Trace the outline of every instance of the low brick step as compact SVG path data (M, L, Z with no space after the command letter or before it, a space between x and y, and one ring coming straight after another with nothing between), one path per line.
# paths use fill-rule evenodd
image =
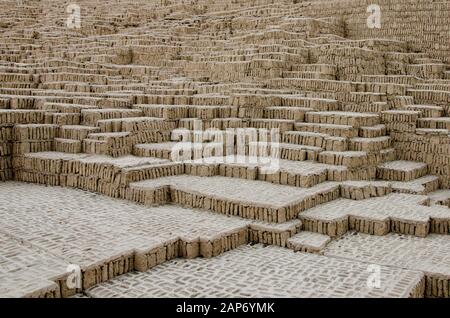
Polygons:
M271 78L268 82L271 87L283 89L288 88L309 91L339 92L346 92L357 91L358 84L353 82L347 81L322 80L320 79L293 79L275 78Z
M279 157L280 159L296 161L317 161L318 159L319 153L323 151L323 149L319 147L292 144L288 143L279 143L274 147L272 143L251 142L249 145L249 155L251 156L266 157L271 155L275 155L273 151L279 152ZM271 153L270 149L274 149Z
M55 138L55 150L56 152L75 153L81 153L82 151L82 142L79 140L69 139Z
M128 132L109 132L105 133L89 133L87 139L98 140L106 140L109 138L116 138L129 136L131 134Z
M411 161L405 161L402 160L398 161L387 162L377 166L377 178L382 180L397 181L411 181L419 178L425 176L428 172L428 165L424 163Z
M181 95L177 94L177 95L155 94L145 94L147 95L137 96L136 100L136 104L152 104L175 105L187 105L192 104L192 96L185 95Z
M58 129L58 125L46 124L21 124L15 125L12 129L12 139L16 142L37 141L41 141L52 140L56 137Z
M336 75L337 71L337 66L329 64L296 64L291 66L291 71L296 72L319 72L325 74L332 75Z
M359 151L372 152L379 151L383 149L391 148L391 136L381 136L383 137L367 138L363 138L359 137L350 139L349 142L348 150L353 151Z
M311 108L301 107L293 107L277 106L272 107L268 107L263 109L263 117L267 119L278 119L293 120L297 122L303 122L305 119L305 114L311 111Z
M392 193L392 186L390 182L384 181L346 181L341 183L340 187L341 189L341 197L348 199L355 200L363 200L376 197L382 197Z
M302 95L287 94L283 95L278 95L280 101L275 104L270 104L266 106L275 106L298 107L304 107L311 108L317 111L328 111L339 110L340 108L339 102L335 99L324 98L314 97L306 97Z
M81 110L81 124L91 126L95 126L99 120L114 119L119 118L136 117L143 116L142 110L138 109L120 109L115 108L111 109L85 109Z
M363 82L387 83L391 83L398 84L414 86L419 80L417 77L409 75L361 75L360 81Z
M386 102L371 102L369 103L344 103L342 106L342 111L349 112L374 113L377 113L388 110L392 107Z
M445 71L443 77L443 79L448 80L450 80L450 71Z
M380 116L377 114L360 113L352 112L311 112L306 114L306 122L313 123L328 124L343 125L347 125L356 128L367 126L372 126L380 124Z
M428 88L429 89L409 89L407 94L414 98L414 102L420 104L429 104L438 105L444 107L446 114L450 114L450 108L448 103L450 96L450 91L447 89L444 90L443 88L432 89Z
M331 75L318 72L313 72L303 71L305 72L299 71L285 71L281 74L283 78L291 78L312 79L318 79L333 80L337 79L335 75Z
M197 139L201 139L202 142L213 142L215 141L222 142L225 144L230 143L231 146L235 143L234 140L227 140L227 136L232 133L222 130L218 130L213 128L204 131L200 135L197 131L184 128L178 128L170 131L170 141L183 142L190 142L194 141L198 142ZM245 142L247 145L250 139L246 138ZM268 141L270 141L270 135L266 137L268 137Z
M183 118L195 118L206 119L223 118L236 117L238 114L238 108L234 106L226 106L218 105L214 106L206 105L169 105L154 104L150 105L134 105L133 108L142 110L144 116L149 117L157 117L169 120L177 120Z
M418 195L423 195L439 190L439 177L432 175L428 175L409 181L396 181L392 182L392 187L394 192L411 194Z
M226 156L228 157L215 158L216 163L209 163L204 160L195 160L191 162L185 162L186 170L186 174L201 176L212 176L217 175L235 178L240 178L252 180L258 180L277 184L288 185L294 187L310 188L326 181L330 175L331 181L339 181L348 178L348 170L341 167L329 167L315 162L307 161L302 161L280 160L275 164L279 164L279 170L275 172L271 170L266 160L262 160L257 163L252 161L249 156ZM375 177L375 170L372 175Z
M427 79L442 79L446 70L447 65L440 62L433 62L431 63L415 64L407 65L406 67L406 71L408 75L411 75Z
M356 104L360 104L387 102L388 100L386 93L375 92L369 91L365 91L361 92L350 92L349 94L345 95L345 97L344 101L350 103Z
M230 97L227 95L216 94L212 93L213 94L197 94L192 96L192 105L209 105L216 106L221 105L225 106L230 104Z
M423 83L417 84L414 86L416 89L434 91L433 93L435 93L441 91L447 92L450 91L450 82L445 80L431 80Z
M171 159L171 154L173 149L178 142L167 142L165 143L140 144L133 145L133 155L140 157L154 157L164 159Z
M339 186L333 183L321 184L307 189L277 184L272 184L261 181L215 176L203 177L188 175L152 179L130 184L130 190L135 192L141 198L138 202L144 202L149 205L154 204L153 200L155 191L169 187L171 202L185 206L209 210L228 215L233 215L251 219L274 223L283 223L290 220L297 220L298 213L320 204L336 199L339 193Z
M94 154L105 155L107 152L107 141L105 140L91 139L87 138L82 141L82 152L89 154Z
M221 130L225 130L228 128L249 128L249 121L241 118L218 118L211 120L200 120L196 118L183 118L178 121L178 127L171 128L173 129L177 128L191 130L204 130L212 128Z
M317 161L318 159L319 153L323 151L323 149L319 147L313 147L301 145L297 145L281 143L279 147L280 147L280 151L281 159L297 161Z
M302 94L233 94L232 105L246 108L260 108L276 106L293 107L303 107L310 108L317 111L327 111L340 110L340 103L335 99L316 97L306 97Z
M34 83L16 82L2 82L2 88L22 89L35 89L39 88L39 84L38 83Z
M361 127L359 130L359 137L364 138L373 138L385 136L387 134L387 130L385 125L381 124L379 125L367 127Z
M295 120L273 119L251 119L249 123L249 127L251 127L261 129L279 129L281 134L282 132L295 130L294 129Z
M407 94L407 90L409 87L408 85L389 83L375 83L371 82L373 83L364 83L366 93L367 92L369 92L377 94L385 94L389 96L393 96L395 95L400 96L405 95ZM386 100L383 101L387 101L387 98Z
M63 125L59 127L58 138L65 139L82 140L86 138L91 133L99 133L100 129L97 127L86 126L80 125Z
M347 138L330 136L326 134L316 133L297 131L288 131L283 134L283 142L291 144L312 146L313 147L319 147L329 151L343 151L348 150Z
M446 213L441 213L434 208L421 205L425 199L421 196L422 202L414 201L413 195L392 193L382 197L376 197L363 200L356 200L340 199L320 205L299 214L299 217L303 224L302 229L323 234L328 235L334 238L342 235L351 230L372 235L383 236L391 232L416 236L424 238L430 233L440 233L444 234L442 230L433 226L433 223L446 224L450 218L450 214ZM441 217L432 221L433 216L441 214Z
M282 100L283 102L281 106L294 106L311 108L316 111L335 111L340 110L340 103L335 99L326 98L312 97L297 97L285 95Z
M319 162L321 163L333 165L344 166L351 168L356 168L364 166L370 164L368 156L366 152L360 151L348 151L340 152L328 151L324 151L319 154Z
M39 110L19 109L0 109L0 122L3 124L9 124L11 125L16 124L44 124L45 122L46 111Z
M415 132L418 135L437 136L450 136L449 130L447 129L435 129L421 128L417 128Z
M316 123L295 123L295 130L298 131L307 132L320 133L329 135L333 136L350 138L358 136L359 130L349 125L324 124Z
M326 134L309 132L297 131L288 131L283 134L283 142L288 143L302 145L306 145L310 146L321 147L323 143L323 141L329 136Z
M99 109L97 106L81 104L60 103L54 102L44 102L46 103L39 104L38 103L37 108L44 110L51 110L63 113L81 113L82 110L95 109Z
M408 105L404 107L407 110L418 111L421 113L420 117L433 118L441 117L444 116L445 112L443 108L444 107L432 105Z
M438 59L435 59L426 57L422 57L420 58L415 58L411 61L413 65L418 64L437 64L442 63L442 61Z
M137 109L141 110L144 116L151 117L156 117L168 119L175 120L183 118L189 118L189 110L187 105L169 105L153 104L149 105L143 104L136 104L138 105L133 105L133 109Z
M79 125L81 120L81 115L78 113L61 113L49 112L45 114L45 121L47 124L66 125Z
M443 190L437 190L430 193L428 193L428 198L429 196L432 205L439 205L448 206L450 209L450 190L445 189Z
M450 130L450 117L441 117L439 118L422 118L418 120L417 124L418 128L439 129L445 129Z
M133 131L154 130L170 130L175 128L175 122L171 121L167 121L162 118L148 117L126 117L128 118L123 118L100 120L97 123L98 128L99 126L101 132L129 132Z
M392 109L400 109L404 107L405 106L415 104L415 100L413 96L402 96L396 95L398 96L391 96L389 103L390 104Z
M209 105L192 105L188 107L189 111L189 117L204 119L225 118L236 117L238 114L238 107L223 105L217 105L213 106Z
M213 156L223 156L226 152L225 146L221 143L209 143L205 142L201 143L187 142L165 142L161 143L157 143L137 144L133 146L133 155L140 157L153 157L177 161L181 161L188 160L205 158ZM220 154L215 152L218 148L223 150Z
M390 111L385 111L381 113L381 119L382 123L386 125L388 131L414 132L417 126L416 122L417 122L421 113L419 111L401 110L388 110Z
M396 154L396 149L394 148L386 148L388 149L383 149L378 152L370 153L369 154L370 157L374 158L374 161L377 163L375 164L380 164L386 162L394 161L397 159Z
M293 236L287 240L287 247L297 252L301 252L316 253L320 254L322 251L331 240L332 239L328 235L312 232L305 231L301 231L301 232Z
M0 82L14 82L29 83L38 82L39 77L32 74L14 73L5 73L1 72L0 75Z

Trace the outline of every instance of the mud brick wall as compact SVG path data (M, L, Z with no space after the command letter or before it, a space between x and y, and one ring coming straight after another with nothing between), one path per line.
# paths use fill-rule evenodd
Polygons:
M397 150L398 159L424 162L428 164L429 169L429 173L439 176L440 182L442 188L450 188L450 138L447 134L429 133L419 134L404 132L392 132L391 134L394 146Z
M58 125L40 124L26 124L24 125L15 125L12 129L12 162L14 170L19 170L23 169L23 158L26 153L54 151L55 146L55 142L54 140L58 132Z
M354 81L360 74L369 75L385 75L385 60L382 52L371 51L366 49L360 49L352 47L339 47L332 45L326 45L310 49L311 60L315 63L337 65L337 78L340 80L350 80Z
M411 52L428 52L435 57L443 58L446 62L450 62L450 23L450 3L426 0L330 0L301 1L299 5L305 16L314 17L341 17L346 25L347 36L354 39L377 38L385 38L395 40L408 41ZM367 27L367 19L369 15L366 11L370 4L377 4L381 7L382 17L382 29L371 29Z

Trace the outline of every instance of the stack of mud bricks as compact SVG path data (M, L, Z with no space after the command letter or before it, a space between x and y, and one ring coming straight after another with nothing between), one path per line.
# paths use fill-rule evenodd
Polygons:
M114 165L113 163L101 158L88 158L61 160L61 167L59 171L61 186L65 186L79 188L84 190L96 192L117 198L123 198L125 191L124 187L120 185L117 179L120 179L120 176L122 169Z
M36 154L26 154L20 158L21 168L15 172L17 179L21 181L38 183L56 186L72 187L94 192L100 193L117 198L126 198L129 183L149 179L154 179L167 176L184 174L184 164L167 163L156 164L145 166L141 165L135 168L123 168L115 162L116 159L83 154L57 153L48 152ZM126 166L126 157L120 163Z
M337 199L340 195L340 190L338 184L334 187L329 189L325 189L304 197L297 201L284 206L267 205L255 204L244 201L218 197L214 195L192 191L186 187L170 186L170 197L173 202L185 207L205 209L214 211L221 214L239 216L248 219L257 220L272 223L283 223L297 218L299 212L304 211L317 205ZM153 189L148 189L144 190L153 193Z
M111 137L106 138L106 153L104 154L114 157L119 157L131 154L133 146L133 139L130 133L124 133L123 135L119 135Z
M155 143L166 142L170 141L171 131L177 128L177 121L173 120L168 120L161 118L148 118L147 120L138 122L130 123L123 128L127 131L130 131L130 135L128 139L128 145L132 147L133 145L141 143Z
M374 197L381 197L386 195L392 192L392 187L390 183L386 182L369 182L365 183L360 181L352 182L351 180L347 182L343 182L340 187L341 191L341 197L354 200L363 200L368 199Z
M121 133L106 137L105 151L104 154L117 158L118 157L124 156L132 153L132 150L134 143L133 141L134 139L131 133L125 132L127 133Z
M74 153L82 153L82 141L87 138L90 133L98 133L100 129L96 127L84 126L61 126L58 131L58 138L55 138L55 151L59 152Z
M59 138L55 138L55 151L59 152L74 153L80 153L82 150L82 145L80 140L69 139Z
M42 124L27 124L23 125L15 125L13 129L13 165L16 172L16 179L22 181L26 181L25 172L28 168L24 162L24 155L28 153L41 152L54 151L55 138L57 135L58 129L58 125Z
M61 169L62 164L62 160L58 158L54 158L49 152L47 156L37 155L31 153L29 154L25 154L21 157L15 158L16 172L16 179L19 181L37 183L49 185L56 186L60 185L60 180L59 176Z
M129 194L129 183L149 179L154 179L167 176L179 175L184 173L184 165L180 163L167 163L155 164L133 168L123 168L116 165L112 162L105 161L104 158L81 158L73 160L62 160L62 164L60 174L61 185L66 186L75 187L86 190L100 193L117 198L128 198ZM164 191L161 191L161 202L166 200Z
M340 94L341 98L340 99L342 106L342 111L355 112L369 112L378 113L389 109L389 106L387 102L387 95L380 93L371 93L371 94L356 92L351 92L346 94Z
M387 111L383 111L381 114L381 119L382 123L387 127L388 132L407 132L412 133L416 131L417 125L417 120L419 119L420 113L419 111L397 110L391 110Z
M429 173L439 176L440 182L442 188L450 188L450 139L449 134L438 130L426 130L418 129L416 133L407 133L395 132L391 134L394 141L394 146L397 150L398 159L412 161L417 161L427 163L429 168Z

